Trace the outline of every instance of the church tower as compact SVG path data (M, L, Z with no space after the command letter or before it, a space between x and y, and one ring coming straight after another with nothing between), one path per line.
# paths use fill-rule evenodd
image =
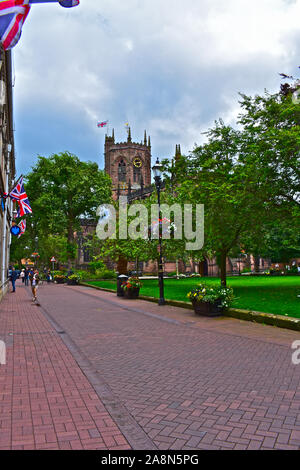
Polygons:
M147 138L146 130L144 133L144 140L139 143L132 142L131 131L129 126L128 133L127 142L115 143L114 129L111 136L105 136L105 172L111 177L113 189L114 199L116 199L121 195L128 195L128 190L135 190L139 189L143 186L149 186L151 183L151 148L150 137Z

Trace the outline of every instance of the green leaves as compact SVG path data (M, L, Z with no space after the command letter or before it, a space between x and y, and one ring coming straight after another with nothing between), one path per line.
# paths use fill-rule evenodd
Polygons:
M78 157L68 152L59 153L47 157L39 156L37 163L26 177L26 190L33 209L31 220L35 232L39 237L56 236L64 237L67 241L66 252L69 260L76 258L76 245L74 241L74 233L80 226L80 217L95 217L97 206L111 201L111 180L104 172L99 169L96 163L80 161ZM64 257L63 252L60 257Z

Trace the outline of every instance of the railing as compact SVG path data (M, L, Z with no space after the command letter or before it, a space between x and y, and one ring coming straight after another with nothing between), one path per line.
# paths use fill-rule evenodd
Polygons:
M138 199L142 199L149 196L156 190L154 185L150 185L152 186L144 187L142 186L140 189L132 191L130 190L127 195L128 199L129 202L133 202L131 201ZM164 190L166 185L165 181L162 181L161 186L161 190Z

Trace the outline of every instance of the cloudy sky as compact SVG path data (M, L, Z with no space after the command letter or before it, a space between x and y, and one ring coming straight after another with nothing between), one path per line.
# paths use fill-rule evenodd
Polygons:
M114 128L117 141L124 141L126 137L125 122L130 122L133 141L141 142L145 128L151 137L152 158L174 156L175 144L181 144L182 153L187 153L203 140L202 133L221 116L226 123L234 124L238 109L238 91L249 94L262 93L265 88L272 92L277 91L280 85L279 72L297 75L297 68L300 63L300 0L177 0L81 0L80 7L65 9L56 4L33 5L24 26L21 39L13 51L15 81L14 94L14 118L18 173L26 173L36 161L38 154L46 156L68 150L83 160L95 161L103 168L104 137L106 130L97 128L97 120L109 120L109 132Z

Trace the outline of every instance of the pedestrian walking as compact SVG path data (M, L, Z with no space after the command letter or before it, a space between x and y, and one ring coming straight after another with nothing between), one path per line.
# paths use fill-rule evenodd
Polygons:
M25 286L28 286L29 284L29 269L27 268L25 268L24 277Z
M32 301L33 299L34 303L37 299L37 292L39 281L40 281L39 274L38 270L36 269L32 275L30 277L32 291L33 297Z
M49 283L50 283L52 279L51 273L50 269L48 269L46 279L48 284Z
M25 271L26 270L22 269L20 275L21 280L22 278L22 282L24 285L25 279Z
M10 292L14 293L16 291L15 286L15 282L18 277L18 275L14 267L12 267L10 276L10 280L12 284L12 291Z

